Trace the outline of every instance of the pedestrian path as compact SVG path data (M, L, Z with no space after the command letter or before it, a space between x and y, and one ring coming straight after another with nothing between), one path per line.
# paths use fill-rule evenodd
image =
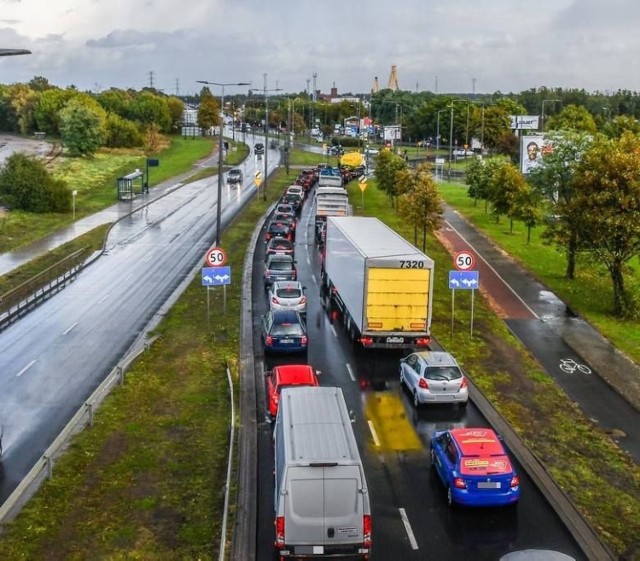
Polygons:
M195 168L184 173L158 184L150 190L149 194L139 195L131 201L120 201L104 210L80 219L68 226L60 229L32 243L0 255L0 276L5 275L28 262L102 225L115 222L121 218L174 190L180 187L185 180L199 171Z

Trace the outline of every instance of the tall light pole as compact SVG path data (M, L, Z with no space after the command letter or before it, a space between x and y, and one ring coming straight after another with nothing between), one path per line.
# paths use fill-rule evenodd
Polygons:
M195 82L208 85L213 85L221 87L221 103L220 120L219 139L218 162L218 179L217 198L216 221L216 228L215 245L219 246L220 242L221 224L222 185L223 165L223 139L224 117L224 90L225 86L240 86L249 85L251 84L248 82L221 83L198 80Z
M544 124L545 126L544 117L545 113L544 112L544 104L547 103L553 103L562 101L558 99L546 99L542 101L541 114L541 119L542 123L541 127L541 131L544 132Z

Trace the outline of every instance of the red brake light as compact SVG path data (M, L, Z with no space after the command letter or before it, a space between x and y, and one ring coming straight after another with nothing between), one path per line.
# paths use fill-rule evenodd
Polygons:
M270 335L266 337L266 344L268 345L272 345L273 341L272 335L271 337Z
M371 548L371 534L372 524L370 515L363 515L363 548Z
M466 484L464 480L461 478L454 478L453 483L453 485L457 488L464 489L466 488Z
M306 298L307 297L303 296L300 301L300 304L302 304L306 303Z
M362 337L361 336L360 341L363 346L367 346L373 344L373 338L371 337Z
M426 347L429 345L430 341L430 339L428 338L417 338L415 342L417 347Z
M428 383L427 383L426 379L422 378L421 377L418 384L421 389L429 389Z
M518 487L519 485L519 477L516 475L514 475L511 480L510 485L511 488Z
M274 304L278 304L279 302L277 298L277 297L273 296L275 297L272 297L271 302Z
M303 345L307 345L308 344L308 340L307 336L304 336L304 334L301 338L301 342Z
M462 380L460 387L462 389L467 387L467 382L465 377L463 377Z
M285 521L284 517L276 517L275 524L276 529L275 544L276 548L280 549L284 547L285 543L285 539L284 535L285 529Z

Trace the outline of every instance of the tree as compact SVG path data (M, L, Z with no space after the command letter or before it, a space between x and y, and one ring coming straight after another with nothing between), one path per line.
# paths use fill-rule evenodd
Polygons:
M34 111L40 94L25 84L13 84L9 89L10 103L16 114L19 132L24 135L34 130Z
M198 126L202 129L210 129L210 128L221 124L220 107L218 102L210 92L209 88L205 87L201 90L200 97L200 103L198 107L197 120Z
M560 113L549 118L545 128L550 131L566 130L577 131L582 131L586 133L593 134L597 133L597 126L593 117L585 107L571 104L563 108Z
M171 132L179 132L184 118L184 103L180 99L176 97L171 96L166 99L166 103L169 113L171 122L170 129Z
M97 100L107 113L114 113L123 118L129 118L129 109L133 95L126 91L115 88L111 88L111 89L100 92L96 97Z
M429 165L425 163L417 167L414 173L404 169L396 174L403 178L400 182L408 188L398 197L398 211L400 215L413 225L415 230L422 229L422 250L426 252L426 241L427 233L437 230L442 225L443 202Z
M60 122L60 112L68 102L72 98L78 95L77 91L54 88L50 88L42 92L35 107L34 116L36 124L38 130L45 132L50 135L57 136L60 134L59 126Z
M640 134L640 122L636 119L627 115L623 115L617 117L611 121L607 122L603 127L603 133L610 138L620 138L625 131L629 131L637 135Z
M491 205L491 213L498 224L501 215L507 215L512 221L514 216L515 203L524 187L525 181L522 175L514 165L505 161L497 162L491 171L488 183L488 194Z
M531 170L528 175L528 181L542 196L542 200L550 206L550 213L552 217L563 217L563 210L559 207L568 204L573 195L573 189L572 180L577 166L586 151L593 141L593 135L578 131L561 131L549 134L546 140L547 147L540 164ZM549 221L544 236L547 240L555 243L566 252L567 258L566 279L573 279L575 275L576 259L580 248L579 237L571 222L561 218L562 219Z
M166 99L157 95L149 91L144 91L135 96L129 107L128 118L133 121L137 122L144 126L152 125L153 124L158 126L161 132L171 133L172 119Z
M407 168L407 163L401 156L394 154L389 150L384 149L380 151L376 158L376 176L379 186L389 197L392 203L397 194L396 182L397 180L396 173Z
M562 208L568 220L573 224L588 252L594 256L597 262L604 264L610 275L613 291L613 309L615 314L621 317L634 315L638 310L638 303L626 291L624 283L624 266L632 258L640 253L640 137L626 131L619 139L598 139L577 166L573 181L574 195Z
M105 122L105 145L112 148L129 147L141 146L143 142L143 137L137 125L129 120L125 119L114 113L107 114Z
M105 125L106 115L104 111L96 101L82 95L78 95L69 101L60 114L60 128L63 142L71 156L91 156L105 141Z
M0 171L0 195L5 202L12 207L29 212L41 213L48 212L67 212L71 207L71 193L64 182L54 179L47 171L43 162L35 158L19 153L13 153L6 161L4 166Z

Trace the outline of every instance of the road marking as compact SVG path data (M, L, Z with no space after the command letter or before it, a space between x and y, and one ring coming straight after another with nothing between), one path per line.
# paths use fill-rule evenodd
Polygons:
M334 337L336 337L337 339L338 336L334 326L332 325L330 325L330 328L333 333Z
M380 447L380 443L377 434L373 425L372 421L368 420L368 424L371 432L372 433L372 437L376 446L376 447Z
M512 293L531 314L537 319L539 319L539 317L526 303L514 290L472 245L456 230L454 226L447 221L444 222L456 233L459 238L467 244L475 253L478 258L482 260L485 264L496 276Z
M350 377L353 382L357 381L356 380L356 379L351 366L348 362L346 365L346 367L347 369Z
M311 277L315 285L316 284L317 284L316 278L314 274L311 274Z
M131 273L127 275L122 279L122 281L126 281L132 277L133 275L133 273Z
M72 330L78 325L78 322L76 322L72 325L66 330L64 332L65 335L69 333Z
M419 550L418 545L411 527L408 517L404 508L399 508L400 515L404 525L409 538L410 543L413 550Z
M37 362L37 359L34 359L17 374L16 377L20 377L23 374Z
M311 266L311 262L308 254L307 252L307 256L306 260L308 265Z
M108 293L104 295L98 302L98 303L102 303L103 302L107 299L108 299L109 295Z

